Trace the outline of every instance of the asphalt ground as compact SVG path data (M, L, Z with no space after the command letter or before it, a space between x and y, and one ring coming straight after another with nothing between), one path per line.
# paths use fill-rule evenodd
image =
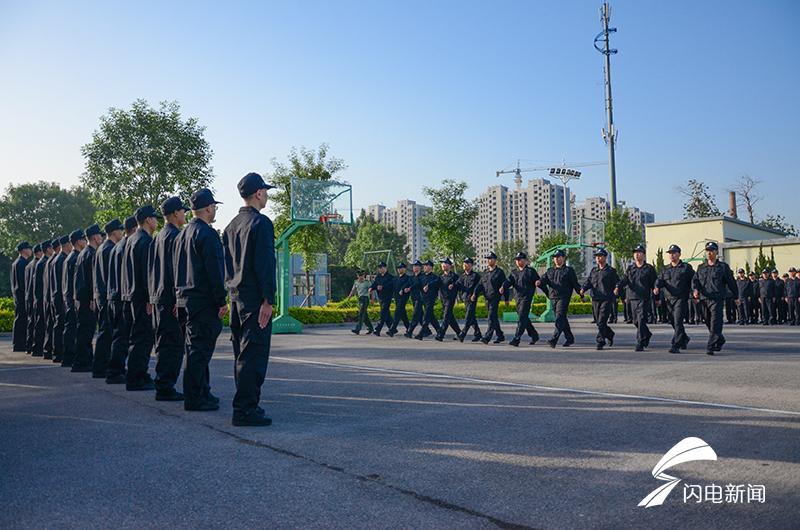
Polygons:
M594 350L594 326L584 317L572 321L578 344L568 347L490 345L354 335L345 327L308 328L301 336L276 335L262 403L275 423L268 428L239 428L230 426L233 366L228 331L222 333L211 367L212 389L223 401L218 412L184 412L181 404L156 402L152 393L133 392L10 350L9 336L0 338L0 528L406 528L799 528L800 520L800 327L726 326L727 347L718 356L705 356L706 328L690 325L690 354L667 354L671 329L657 325L649 351L635 353L633 326L618 324L614 349ZM682 463L666 472L692 485L764 485L765 502L685 503L680 483L661 507L641 508L637 503L662 483L650 473L665 452L685 437L701 437L716 451L719 460ZM543 337L552 330L552 324L537 325Z

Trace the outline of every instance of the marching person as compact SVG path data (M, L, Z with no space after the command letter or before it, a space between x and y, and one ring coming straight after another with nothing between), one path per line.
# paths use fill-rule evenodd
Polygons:
M126 362L128 355L130 332L132 317L130 313L130 305L122 300L122 273L124 266L124 257L127 245L137 228L136 217L130 216L125 219L124 224L125 236L116 243L112 249L109 258L107 281L107 296L112 332L112 338L106 374L106 384L124 384L127 380Z
M670 261L662 270L655 283L654 295L663 294L673 332L671 343L670 353L679 353L681 349L687 349L690 339L685 330L684 321L687 316L689 299L691 295L692 283L695 272L691 265L681 260L681 248L673 243L668 250Z
M749 321L750 324L758 324L760 316L760 306L758 293L759 287L757 275L753 270L748 273L748 278L751 284L750 295L748 302L748 306L750 310Z
M36 315L34 305L34 278L36 265L41 259L43 254L40 243L33 246L33 256L29 261L24 270L25 292L26 314L27 321L26 332L26 351L30 356L33 352L35 327Z
M184 409L188 411L213 411L219 408L219 399L211 393L209 367L218 337L222 330L222 319L227 311L226 291L224 281L225 270L222 243L217 233L211 226L215 220L218 203L209 189L203 187L191 196L190 201L193 217L186 227L177 237L174 250L174 267L177 309L179 321L185 328L187 356L183 379Z
M513 339L508 343L512 346L518 347L523 334L527 332L530 339L530 344L534 345L539 339L539 335L532 323L529 316L536 289L536 282L541 280L536 270L528 266L528 260L526 252L519 252L514 256L516 269L511 270L499 292L502 296L509 289L513 289L515 293L516 307L518 318L516 330ZM548 290L543 289L546 295Z
M145 205L134 212L138 228L129 238L125 246L121 271L121 297L128 309L128 313L131 317L128 352L128 364L126 378L126 391L145 391L154 390L155 385L148 371L151 352L154 344L154 338L152 318L153 308L149 298L148 273L150 266L149 256L153 240L152 236L161 217L152 205Z
M93 378L106 378L113 334L108 296L108 287L110 263L112 250L122 237L124 227L119 219L113 219L104 225L103 229L107 237L97 249L93 267L93 291L98 323L98 333L95 345L94 358L92 368Z
M62 254L62 240L59 236L51 242L53 253L45 266L43 281L43 295L45 308L46 324L44 348L45 350L45 357L56 363L61 363L62 357L56 347L57 340L56 336L60 337L61 333L56 334L56 326L58 323L58 315L56 310L55 297L53 291L54 271L57 261Z
M505 342L505 337L499 321L499 305L501 298L505 299L507 304L509 297L508 293L501 293L500 290L506 281L507 278L504 271L497 264L497 255L493 251L485 255L487 262L487 269L481 274L478 285L470 299L471 301L476 302L479 296L483 295L486 301L488 316L488 327L486 332L480 340L484 344L489 344L494 333L496 337L493 343L497 344Z
M64 356L61 367L72 367L76 356L77 323L77 312L75 304L75 279L78 254L86 247L85 233L80 228L69 234L71 250L64 261L62 275L62 294L65 310L63 338L64 348Z
M786 280L786 300L788 307L788 316L789 324L793 326L800 325L800 277L798 277L797 270L794 266L789 269L789 279Z
M275 186L265 183L258 173L249 173L238 182L239 193L245 204L226 228L223 237L226 286L231 298L231 314L230 323L235 361L235 377L236 391L233 401L232 426L267 426L271 424L271 420L259 405L261 389L266 376L271 345L273 309L277 285L273 222L260 212L267 206L267 191Z
M424 313L420 332L414 338L420 341L429 334L431 325L438 335L441 330L439 323L435 315L435 303L440 289L441 283L440 277L433 272L433 262L429 259L423 263L423 271L421 279L420 277L421 295L424 306Z
M48 262L53 254L51 240L41 242L40 246L43 252L42 258L38 261L34 273L33 287L34 293L34 313L35 317L34 334L34 341L32 355L48 359L52 359L52 354L48 355L45 349L45 337L48 319L46 312L49 307L45 305L46 288L45 273Z
M390 307L393 296L394 288L394 276L387 272L387 266L385 262L381 261L377 266L378 273L375 277L370 287L370 293L375 292L377 296L380 307L380 314L379 319L375 326L373 334L378 337L384 325L390 330L392 322Z
M752 297L753 286L746 274L744 269L740 268L737 272L736 285L737 283L737 296L736 301L738 313L737 321L738 325L747 325L749 322L750 309L749 304Z
M32 247L26 240L16 246L18 255L12 264L11 271L11 287L14 306L14 318L12 328L12 351L17 352L25 352L27 349L27 324L25 270L32 253Z
M184 395L175 389L185 353L185 342L177 316L173 264L175 241L185 222L187 208L178 197L170 197L161 204L161 212L165 220L164 226L155 237L150 258L151 264L148 275L150 303L153 308L155 340L155 351L157 362L155 368L156 375L155 379L156 401L183 401Z
M84 230L88 244L80 251L76 264L74 296L77 312L76 355L71 372L92 372L94 364L94 356L92 343L97 325L97 309L94 292L94 265L97 249L103 242L105 234L96 223Z
M708 344L706 354L713 355L720 350L726 341L722 333L723 327L723 319L726 288L733 292L737 289L732 272L728 264L718 259L718 244L712 241L707 243L705 247L706 253L706 260L699 266L693 281L694 298L700 300L705 314L705 320L709 333Z
M447 332L448 328L452 328L457 338L461 335L461 330L453 312L458 292L457 284L458 276L452 269L454 265L448 256L439 261L443 272L440 278L440 294L442 302L443 316L442 324L435 340L442 342Z
M553 266L549 267L542 278L536 282L536 286L549 293L549 297L552 303L555 314L555 328L553 336L547 342L551 348L555 348L558 340L563 332L565 338L564 347L570 347L575 341L568 319L568 310L572 292L580 294L581 287L577 279L576 273L572 267L566 264L566 252L562 249L557 249L553 255Z
M398 275L395 280L394 286L395 312L392 319L392 323L387 333L392 338L397 332L397 328L400 322L403 322L407 333L410 328L409 321L406 310L406 305L411 294L413 279L407 274L406 263L400 262L397 266Z
M459 278L457 282L457 289L464 293L465 309L465 321L461 333L458 337L459 341L463 342L469 330L474 329L472 342L476 342L481 340L482 336L476 317L476 309L477 303L473 298L480 281L481 276L474 269L474 260L470 257L466 257L463 261L463 267L464 271Z
M424 316L424 308L423 299L421 293L421 279L423 265L421 261L417 259L412 265L412 271L410 296L412 303L412 317L404 337L408 338L412 338L414 329L421 324Z
M602 350L606 344L612 347L615 334L608 324L613 312L613 306L616 302L614 291L619 282L619 277L615 268L607 263L608 253L605 248L599 248L594 251L594 256L596 264L592 269L581 287L580 295L583 299L586 292L591 290L591 301L598 331L596 337L596 350Z
M774 281L770 276L770 270L764 269L758 285L758 291L761 309L761 323L765 326L776 324L775 305L776 290Z
M359 270L355 281L348 296L353 296L355 293L358 297L359 310L357 318L356 327L350 331L356 335L360 334L362 326L366 327L368 335L373 333L373 327L368 314L370 302L370 290L371 282L366 277L365 271Z
M647 325L647 321L649 313L649 306L657 278L657 274L654 267L645 261L645 248L641 244L636 246L633 253L634 263L629 266L619 283L619 287L625 287L628 301L631 305L632 317L637 330L635 351L640 352L649 346L649 342L652 335Z

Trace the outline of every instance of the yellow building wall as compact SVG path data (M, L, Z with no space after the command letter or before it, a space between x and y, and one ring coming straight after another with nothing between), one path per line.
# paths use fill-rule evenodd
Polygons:
M658 226L646 225L645 230L647 254L649 263L653 261L659 248L663 249L665 262L670 258L666 253L667 249L673 244L677 244L682 250L682 258L687 259L695 255L702 256L706 240L723 241L723 220L677 224Z
M771 247L764 243L763 250L764 255L769 259L771 248L774 252L776 267L782 275L791 267L800 268L800 243L795 244L777 245ZM723 249L723 258L735 271L739 268L745 268L745 263L749 263L752 268L758 256L759 249L758 245L751 247L744 247ZM755 271L759 273L762 271Z

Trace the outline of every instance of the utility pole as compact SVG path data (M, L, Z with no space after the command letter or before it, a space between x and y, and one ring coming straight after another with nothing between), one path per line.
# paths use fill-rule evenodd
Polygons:
M603 30L595 37L594 45L597 50L604 55L605 61L604 69L605 79L605 93L607 117L606 128L602 128L602 136L608 147L608 159L610 179L610 195L611 209L615 210L617 206L615 158L615 147L617 132L613 123L613 111L611 81L611 65L610 56L616 54L618 50L610 48L609 35L618 29L609 27L610 17L610 7L605 1L600 11Z

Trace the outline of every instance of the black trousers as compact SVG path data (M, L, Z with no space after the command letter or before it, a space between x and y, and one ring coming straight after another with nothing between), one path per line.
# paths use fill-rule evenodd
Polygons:
M22 352L27 350L27 326L28 324L27 313L24 301L20 301L14 300L14 306L15 312L12 327L12 347L14 352Z
M412 315L407 334L411 334L418 325L421 325L424 317L424 304L420 296L416 299L412 298Z
M790 325L798 325L800 322L800 316L798 313L798 309L800 309L800 303L798 303L798 299L796 298L789 298L788 305L788 317Z
M36 317L34 308L33 304L29 304L26 309L27 324L26 329L26 352L30 354L33 350Z
M271 344L272 328L272 319L263 330L259 325L258 320L260 308L260 303L248 303L241 301L231 302L231 316L230 321L231 337L235 359L234 368L234 375L236 390L233 401L233 415L242 416L256 411L260 401L261 391L267 371Z
M468 297L465 303L465 321L461 336L464 337L472 327L474 330L474 338L482 338L482 334L478 325L476 314L476 310L477 302L473 302Z
M750 313L749 302L748 298L739 298L737 301L738 305L737 312L737 324L747 324L750 320Z
M44 349L45 335L47 324L43 301L38 301L34 307L34 316L35 320L34 331L34 338L32 354L34 356L43 356L45 350Z
M725 300L713 300L707 299L701 301L702 306L705 318L706 325L709 331L708 346L709 351L715 350L723 344L725 340L722 333L723 327L723 322L725 306Z
M63 332L63 355L62 366L71 366L74 362L76 352L77 320L77 312L73 301L65 303L64 325Z
M373 327L369 317L368 311L370 300L368 296L360 296L359 299L359 309L355 331L360 332L362 325L366 327L367 331L371 333L373 331Z
M488 326L486 332L483 337L486 340L490 340L494 333L496 334L498 339L503 340L505 339L504 334L499 321L499 311L500 297L496 298L486 298L488 317Z
M455 300L445 300L443 303L443 320L440 329L438 333L441 338L447 333L448 328L451 328L457 336L461 334L461 329L456 318L455 317L453 312L454 310Z
M532 298L527 297L523 298L516 298L516 307L518 316L518 320L514 338L514 340L519 340L526 331L528 335L531 339L539 340L539 335L532 323L529 316L532 303Z
M668 309L670 322L673 328L673 336L671 342L672 347L685 348L688 343L689 338L685 330L684 324L688 310L689 299L667 298L665 302Z
M758 323L760 319L760 303L757 297L754 296L749 298L748 302L750 311L750 323Z
M185 335L187 351L187 356L183 379L184 396L188 403L199 403L210 393L210 383L209 364L215 349L216 341L222 330L222 322L218 315L218 309L209 305L191 306L184 308L179 308L179 316L183 311L185 320Z
M53 307L54 322L52 334L52 338L54 354L54 360L61 362L64 358L64 331L66 323L66 309L63 304L56 302Z
M173 313L174 306L158 304L154 306L153 318L155 326L155 351L157 360L155 370L156 374L155 383L157 392L169 391L175 387L180 373L181 365L186 353L186 342L177 316L177 312Z
M650 300L630 299L628 300L631 305L632 315L637 331L636 341L637 339L637 345L647 346L652 335L648 327L647 323L649 315L650 304Z
M112 330L112 340L110 350L110 354L106 373L107 377L112 377L126 374L126 362L128 355L129 340L132 317L130 313L130 304L120 301L110 301L108 307Z
M391 298L385 299L379 297L380 313L379 319L375 326L375 331L380 332L385 325L389 330L392 326L391 307L390 309L391 302Z
M96 312L91 310L89 302L79 302L77 310L77 320L76 345L75 349L76 353L75 359L73 363L73 367L92 367L94 358L93 353L93 340L97 324Z
M596 337L596 342L599 344L605 345L607 340L613 340L615 334L613 330L609 327L608 323L613 313L614 300L594 300L593 298L592 303L593 312L595 317L598 330Z
M126 384L135 385L150 381L150 376L148 372L151 353L154 343L154 334L152 322L152 316L147 314L145 301L126 302L130 307L131 321L128 350L128 370L126 376Z
M776 325L776 318L775 303L774 299L762 297L760 298L761 310L761 319L762 324Z
M392 323L388 330L395 333L400 322L404 323L407 332L410 328L410 323L407 315L406 306L408 300L408 296L403 296L395 299L395 311L392 319Z
M51 359L54 355L55 339L54 329L56 320L54 304L48 301L46 301L44 305L45 311L45 334L44 345L45 357L50 357Z
M110 313L110 304L106 301L96 300L98 327L98 333L94 348L93 375L104 376L107 372L110 357L113 332L112 319Z
M566 340L572 342L575 340L567 317L570 300L569 298L560 298L551 301L555 315L555 327L552 339L553 341L557 341L561 335L563 333Z
M786 322L787 317L788 309L787 303L783 297L778 297L776 302L777 314L777 321L782 324Z
M625 323L629 323L633 321L633 318L631 310L631 306L630 301L626 298L623 302L623 315Z
M430 331L430 327L433 327L437 334L440 332L441 328L435 314L435 299L427 300L424 303L424 313L422 323L422 327L420 331L420 335L425 336Z

